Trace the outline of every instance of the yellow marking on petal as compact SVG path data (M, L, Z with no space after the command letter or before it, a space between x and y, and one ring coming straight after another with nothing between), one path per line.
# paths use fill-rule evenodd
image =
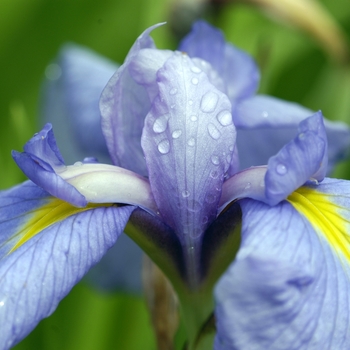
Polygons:
M86 211L100 207L108 207L114 204L101 204L89 203L86 207L82 208L77 208L66 202L59 199L54 198L50 199L48 203L34 210L32 215L30 219L22 225L22 226L16 234L16 236L21 236L21 237L8 253L9 254L13 252L30 239L48 227L73 215Z
M331 195L319 192L314 189L306 187L301 187L290 195L287 199L293 206L297 210L305 216L316 230L316 232L321 233L327 240L331 246L335 249L337 253L341 252L346 259L350 262L350 238L347 232L348 228L349 220L345 218L341 215L341 211L346 209L328 199Z

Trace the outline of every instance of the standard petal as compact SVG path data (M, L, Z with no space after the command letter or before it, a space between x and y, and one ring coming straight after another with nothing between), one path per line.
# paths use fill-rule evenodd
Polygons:
M142 139L142 145L146 159L152 191L165 222L174 229L182 240L188 243L197 239L208 225L216 216L217 204L220 196L223 179L230 164L235 142L235 129L232 123L230 110L231 106L227 97L209 83L207 76L194 64L188 56L177 51L158 72L159 94L155 100L151 110L146 119Z
M113 205L104 207L79 209L52 197L31 182L25 182L24 184L0 193L0 230L1 234L0 265L0 322L1 326L0 339L0 349L9 349L27 335L37 324L41 319L50 315L55 309L60 301L93 265L97 263L106 252L115 242L123 230L134 207L130 206L117 207Z
M240 156L241 169L253 166L266 164L269 158L276 153L288 142L293 138L297 131L298 126L301 121L314 114L314 112L297 104L277 99L269 96L258 95L253 97L245 99L240 102L236 111L238 113L233 113L233 118L237 131L237 145ZM329 162L328 171L332 170L335 163L344 158L348 152L350 144L350 131L348 126L340 122L331 122L325 119L324 122L328 140L328 156Z
M105 161L109 158L105 140L101 128L101 120L99 108L99 100L103 89L118 67L116 64L86 48L77 45L67 44L61 49L57 59L47 67L47 78L44 82L41 113L41 120L53 123L61 150L67 162L71 162L89 155ZM58 74L50 74L51 71L60 73Z
M103 91L100 102L100 108L102 120L102 129L112 161L115 164L136 172L142 175L147 175L147 170L140 142L144 120L151 106L147 92L143 86L136 83L130 74L129 69L130 62L142 49L149 48L155 48L154 42L149 35L151 31L162 24L158 24L149 28L142 33L131 48L123 64L111 79Z
M324 128L322 112L319 112L300 123L300 132L295 138L286 145L274 156L269 159L268 164L268 168L265 177L265 192L267 203L271 205L275 205L285 198L291 193L309 180L322 181L324 177L327 166L327 140Z
M245 199L241 203L243 214L242 241L240 250L235 260L221 279L215 288L217 332L214 349L250 349L254 350L267 349L347 349L350 345L350 321L349 317L350 297L350 260L331 246L322 231L305 217L302 212L295 210L291 204L285 201L274 207L269 206L257 201ZM330 220L337 218L342 231L340 234L345 240L349 231L349 183L347 183L347 192L340 200L347 205L340 213L337 206L330 206L331 213L323 212ZM350 243L347 239L347 251Z
M260 76L258 69L253 59L246 53L225 42L222 32L203 21L198 21L193 26L191 33L184 38L178 49L185 52L191 57L198 57L208 61L224 80L226 86L224 91L228 96L234 108L236 100L248 97L255 93L258 86Z

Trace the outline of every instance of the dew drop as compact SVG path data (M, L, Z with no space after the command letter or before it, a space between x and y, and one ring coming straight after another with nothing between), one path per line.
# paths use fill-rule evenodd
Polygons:
M201 208L202 207L201 203L196 200L189 200L187 205L188 210L192 212L198 212Z
M78 161L74 163L74 166L82 166L83 164L83 162L79 161Z
M212 157L211 155L211 160L212 164L217 165L219 165L220 161L218 156L213 155Z
M197 121L198 117L197 119L197 116L193 115L190 117L190 120L194 122Z
M215 202L217 198L216 195L210 194L208 194L205 199L207 203L208 203L210 204Z
M170 95L175 95L177 92L178 91L177 88L173 88L169 91Z
M214 179L218 178L219 174L218 171L214 170L213 169L210 173L210 177Z
M181 136L182 132L179 128L178 130L173 131L172 134L172 138L175 139L179 138Z
M208 113L214 111L217 105L219 97L218 96L215 92L211 91L209 91L203 96L201 100L200 107L203 112Z
M165 131L166 130L169 116L166 114L157 118L154 122L153 127L153 131L156 133L161 133Z
M5 302L4 301L0 301L0 307L4 306L5 304Z
M269 117L268 116L268 112L267 111L263 111L262 113L262 117L265 118Z
M304 133L300 133L298 136L299 140L304 140L305 138L305 134Z
M188 190L184 190L183 192L182 190L182 197L185 198L189 197L190 196L190 192Z
M195 144L195 139L194 138L190 138L187 143L189 146L193 147Z
M248 182L245 187L245 190L247 190L251 188L251 184L252 183Z
M197 85L199 81L198 78L192 78L191 82L192 82L193 85Z
M227 126L231 124L232 124L232 115L229 110L224 110L217 114L217 119L222 126Z
M214 124L210 123L209 123L207 127L208 132L211 137L216 140L220 138L221 134L219 130L218 130Z
M192 66L191 69L191 70L193 73L197 73L197 74L201 72L201 69L200 68L196 66Z
M287 169L285 165L281 163L279 164L278 164L276 168L276 172L280 175L285 175L287 173Z
M158 150L161 154L165 154L169 153L170 149L170 145L169 140L165 139L163 139L163 140L159 142L158 146Z
M188 101L189 105L193 105L193 100L189 99L191 100Z
M229 150L231 152L233 152L234 148L234 146L232 145L230 145Z
M38 135L38 133L36 133L32 136L34 137Z
M175 104L173 104L169 106L171 107L169 108L174 109L175 108Z

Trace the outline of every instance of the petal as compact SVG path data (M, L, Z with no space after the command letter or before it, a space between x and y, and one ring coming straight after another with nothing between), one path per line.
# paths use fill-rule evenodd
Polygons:
M191 33L184 38L178 49L185 52L191 57L198 57L208 61L224 80L226 87L225 91L234 107L236 100L251 96L256 91L259 81L259 73L256 65L252 58L244 52L225 42L224 37L221 31L209 25L203 21L197 21L193 26Z
M157 209L147 180L137 174L122 168L110 165L96 163L89 159L87 163L78 162L71 166L65 166L61 161L59 150L57 149L51 125L48 124L41 132L36 135L25 145L23 153L13 152L13 156L16 162L22 170L32 181L52 195L79 207L85 207L87 202L94 203L117 203L134 204L139 205L149 211L155 213Z
M142 49L155 47L153 41L149 35L151 31L162 24L158 24L149 28L142 33L131 48L123 64L111 79L103 91L100 102L100 108L102 120L102 130L105 137L108 149L113 163L143 175L147 175L147 170L140 142L141 135L145 117L150 109L150 103L148 95L144 87L136 83L130 74L129 69L130 62Z
M215 349L311 349L344 349L349 347L350 342L349 305L350 307L349 261L331 247L321 230L311 224L303 214L294 209L292 205L285 201L274 207L270 207L260 202L251 200L242 200L241 204L243 215L242 241L240 250L235 260L221 279L215 288L217 331ZM344 237L349 233L349 183L347 183L346 208L337 217L342 226ZM330 216L337 210L336 206L331 207Z
M322 114L319 112L300 123L299 129L300 131L299 135L281 149L278 154L270 158L268 162L268 169L265 176L265 192L268 205L274 205L284 199L291 193L309 180L323 181L327 164L327 140L324 128Z
M298 124L307 117L311 116L314 112L297 104L277 99L269 96L257 95L240 102L236 111L238 113L233 113L233 118L237 131L237 145L240 156L241 169L253 166L266 164L269 158L276 153L294 136L297 131ZM331 122L324 119L328 141L328 154L329 164L328 171L330 171L337 161L344 159L350 145L350 131L348 126L340 122Z
M37 324L41 319L50 315L55 309L60 301L82 277L92 265L96 264L110 247L114 244L124 227L134 207L128 206L119 207L115 206L79 209L57 199L50 197L47 193L29 181L21 185L0 193L0 228L1 234L0 267L0 322L1 326L0 341L0 348L8 349L25 337Z
M56 135L65 159L70 163L87 155L94 156L101 160L109 159L108 152L101 128L101 120L99 108L99 100L103 89L118 67L116 64L86 48L77 45L69 44L62 47L56 61L48 66L47 71L55 69L60 73L56 75L48 74L44 85L42 101L42 119L46 122L51 122L55 127Z
M203 232L212 219L216 217L216 211L224 175L230 164L235 142L235 130L231 120L230 105L227 97L210 84L205 73L199 70L187 55L177 52L166 63L158 73L159 94L146 118L142 139L142 145L148 166L151 188L163 218L166 223L174 229L181 239L191 245Z

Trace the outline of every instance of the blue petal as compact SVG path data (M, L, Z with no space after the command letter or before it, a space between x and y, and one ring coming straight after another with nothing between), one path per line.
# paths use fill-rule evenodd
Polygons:
M300 123L299 130L299 135L286 145L274 156L269 159L267 172L265 176L265 192L268 205L274 205L287 197L292 192L309 180L322 181L325 175L327 164L327 140L321 112L319 112Z
M100 160L108 159L108 152L102 132L99 105L99 100L103 89L118 67L116 64L83 47L76 45L71 44L63 46L56 61L47 67L59 69L60 75L51 77L50 74L44 85L42 101L41 116L44 121L53 123L60 146L62 152L66 161L71 162L89 155L96 157Z
M223 79L226 85L225 91L234 107L236 100L248 97L255 93L259 82L259 73L256 65L252 58L244 52L225 42L224 37L221 31L209 25L203 21L198 21L193 26L191 33L183 39L178 49L185 52L191 57L198 57L208 61Z
M235 260L221 279L215 288L217 331L214 349L249 349L253 350L268 349L347 349L350 345L350 322L349 317L350 295L350 259L333 247L316 221L312 222L289 203L285 201L272 208L260 202L246 199L240 202L243 213L242 242L240 250ZM350 250L348 237L349 227L350 186L348 182L343 182L341 198L333 201L335 205L331 206L332 212L322 212L329 219L337 218L341 229L340 235L347 243L346 251ZM347 205L339 212L338 207L340 203ZM316 188L320 190L324 188L323 183ZM339 181L332 183L335 190ZM318 201L313 204L318 212Z
M152 191L165 222L174 229L182 240L189 242L194 241L201 235L207 226L216 216L217 204L219 200L224 176L230 164L235 142L235 129L232 123L230 110L231 105L227 97L210 84L205 73L199 70L187 55L176 51L158 73L159 94L153 103L152 108L146 119L142 139L142 145L146 159Z
M138 54L141 49L150 48L155 48L154 42L149 35L151 31L160 25L156 25L149 28L142 33L131 48L123 64L111 79L103 91L100 102L100 108L102 119L102 130L105 137L108 149L113 163L143 175L147 175L147 170L140 142L141 135L145 117L151 106L148 95L144 87L136 83L130 74L129 70L129 66L133 58Z
M41 319L50 315L55 309L60 301L93 265L97 263L110 247L114 244L121 233L134 207L130 206L119 207L115 206L78 209L70 206L66 203L51 197L47 193L29 181L21 185L0 193L0 230L2 234L0 240L0 322L1 326L0 339L0 349L8 349L25 337L37 324ZM62 214L61 219L57 219L57 211Z
M315 113L314 112L297 104L277 99L269 96L259 95L245 99L240 102L236 111L238 113L233 113L233 118L237 131L237 145L240 156L241 169L253 166L267 164L268 158L277 153L282 146L291 140L297 132L297 128L300 122ZM343 123L324 120L327 135L329 143L328 146L329 172L335 164L335 163L344 158L350 146L350 128Z

